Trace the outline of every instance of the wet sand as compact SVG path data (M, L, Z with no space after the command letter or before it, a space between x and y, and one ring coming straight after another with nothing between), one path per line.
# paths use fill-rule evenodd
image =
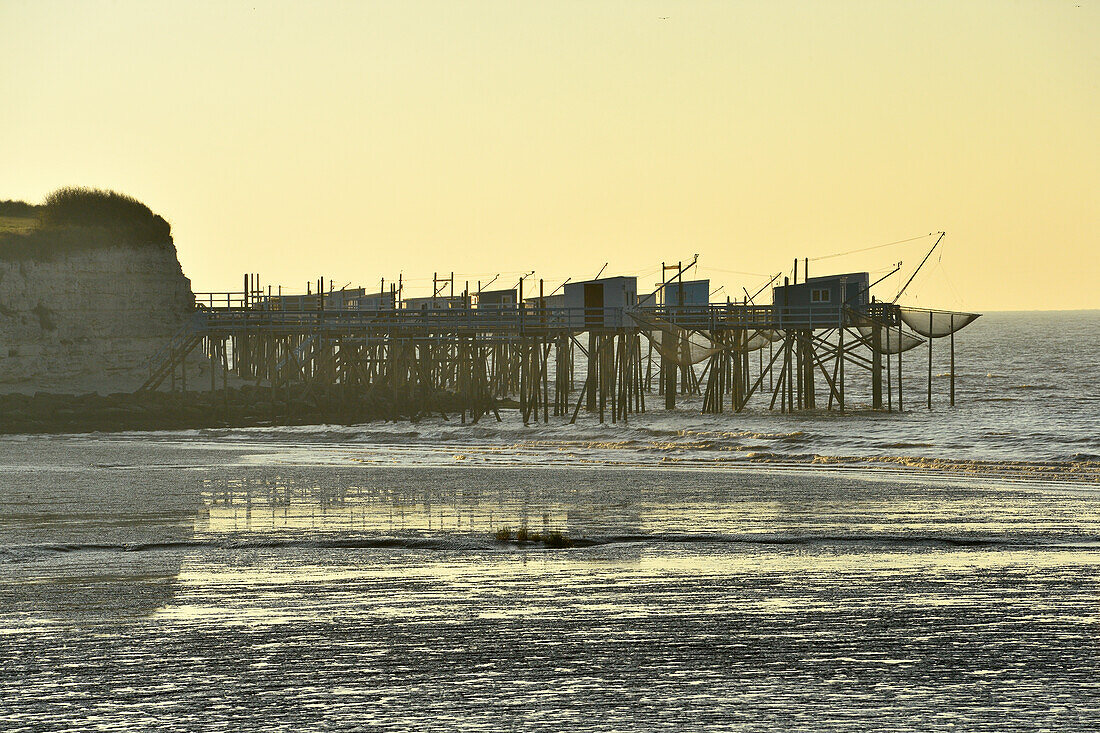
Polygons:
M83 438L0 443L0 637L8 662L0 678L0 725L9 730L89 729L103 726L298 730L307 727L396 730L436 727L481 730L769 729L832 730L1085 729L1100 724L1100 651L1097 640L1100 525L1094 485L891 471L829 472L766 466L733 470L614 466L384 466L271 458L271 446L217 446ZM589 546L559 549L496 543L494 529L524 524L593 540Z

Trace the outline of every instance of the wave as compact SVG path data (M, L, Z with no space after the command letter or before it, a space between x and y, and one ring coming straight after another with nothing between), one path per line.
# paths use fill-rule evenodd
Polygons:
M738 466L766 465L778 468L789 467L807 467L868 470L879 469L900 469L928 474L943 475L961 474L1018 480L1057 480L1100 484L1100 458L1089 452L1079 452L1045 461L971 459L905 455L828 455L815 453L777 450L775 446L745 445L717 446L701 441L694 443L652 444L643 449L625 451L619 456L614 450L604 454L596 453L586 457L586 463L631 466L652 465L653 458L646 459L646 455L657 455L661 465L689 468L732 468ZM552 466L575 462L582 456L577 454L586 449L596 450L605 446L599 444L579 442L570 445L563 461L544 451L545 444L540 444L536 464ZM936 446L914 442L901 442L894 444L897 448ZM522 445L512 445L510 449L516 456Z
M84 440L143 442L173 442L188 448L207 447L218 450L217 457L196 459L214 466L226 461L249 465L320 465L425 466L451 465L556 467L573 465L721 467L751 463L909 468L926 471L977 473L1100 482L1100 468L1093 457L1099 449L1097 413L1080 400L1032 409L1041 393L1022 388L1043 389L1050 380L1038 375L1019 374L1011 378L1021 389L1008 392L967 395L968 409L904 412L829 413L820 411L785 416L768 412L715 415L694 413L698 400L685 399L682 411L653 410L631 417L629 424L598 424L593 417L574 425L561 421L524 426L516 415L466 426L436 418L415 423L374 423L354 425L284 426L101 436ZM101 455L96 468L115 470L143 465Z
M1080 460L1064 461L1001 461L904 456L817 456L812 459L815 464L858 465L891 465L914 469L932 470L936 472L977 474L1004 477L1042 479L1065 479L1100 484L1100 462L1089 457ZM1089 454L1073 454L1077 456L1089 456Z
M725 431L690 429L682 429L671 432L673 435L682 437L705 436L716 439L742 439L747 438L761 440L780 440L790 442L796 442L804 440L810 437L803 431L779 432L767 432L746 430L738 431Z

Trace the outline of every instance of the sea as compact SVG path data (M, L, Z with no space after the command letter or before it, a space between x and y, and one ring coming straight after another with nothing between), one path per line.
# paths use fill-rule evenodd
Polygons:
M903 355L903 412L871 412L864 377L850 376L847 411L780 414L761 400L741 414L703 415L691 397L669 412L655 394L628 422L600 424L592 414L524 426L514 410L467 425L438 417L417 422L0 438L0 731L200 730L529 731L905 731L1100 730L1100 312L989 313L956 335L956 405L949 405L950 364L946 338L933 346L932 407L928 409L928 350L921 346ZM557 544L515 541L519 532L563 537Z

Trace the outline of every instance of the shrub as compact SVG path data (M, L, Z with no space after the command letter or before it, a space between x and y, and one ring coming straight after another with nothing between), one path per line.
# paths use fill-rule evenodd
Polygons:
M169 223L136 199L113 191L74 187L65 187L50 194L43 205L35 206L19 201L0 202L0 215L28 218L32 216L38 220L39 225L24 231L13 230L0 232L0 260L36 259L43 260L71 252L125 245L140 247L152 246L174 249Z
M133 198L113 191L80 187L63 187L48 195L44 204L44 218L48 223L56 225L112 225L132 223L136 221L147 221L153 217L152 211L145 205Z
M112 191L79 187L64 187L48 195L42 208L42 219L47 226L98 226L127 231L136 243L165 243L170 241L170 226L166 220L152 212L150 208L132 197Z
M509 527L501 527L496 533L496 540L502 542L508 542L511 538L511 531Z
M12 200L0 200L0 216L6 216L27 218L36 216L38 207L24 201Z

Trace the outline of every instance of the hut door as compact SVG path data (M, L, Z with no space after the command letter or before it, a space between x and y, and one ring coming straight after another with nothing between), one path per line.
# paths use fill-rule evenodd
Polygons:
M602 328L604 324L604 292L602 283L586 283L584 288L585 326L588 328Z

